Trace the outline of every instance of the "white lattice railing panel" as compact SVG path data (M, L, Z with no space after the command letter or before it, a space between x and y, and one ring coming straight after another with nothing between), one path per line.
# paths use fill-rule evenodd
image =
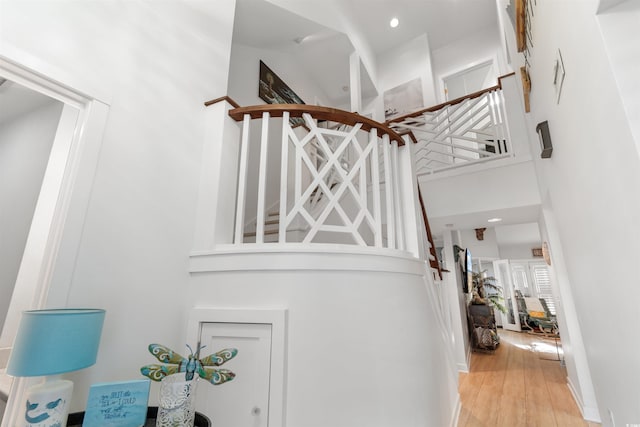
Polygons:
M402 189L398 188L398 150L403 141L401 137L381 124L354 114L319 107L297 106L280 106L274 117L263 107L237 116L243 119L234 239L235 244L255 243L300 244L332 243L384 248L404 249L404 225L400 210ZM328 125L327 118L340 123L339 126ZM300 127L298 118L302 118L304 125Z
M353 239L355 243L364 246L368 245L359 229L365 220L372 235L375 228L374 214L370 211L367 201L367 163L370 159L373 145L369 144L363 150L356 136L362 125L357 125L346 131L319 128L309 114L304 114L305 123L310 131L302 140L293 132L286 113L283 122L284 139L288 139L288 143L295 154L297 168L299 163L304 163L312 178L311 182L304 187L296 186L292 208L287 209L285 218L281 218L281 224L286 229L293 225L293 221L299 214L307 222L308 230L302 243L312 243L320 232L343 233ZM316 149L324 161L314 164L305 147L309 141L317 141ZM356 162L350 164L345 160L347 153L355 153ZM317 202L320 193L325 201L321 206ZM314 213L308 210L309 206L318 206ZM286 234L280 234L281 243L285 238ZM283 172L283 179L288 177ZM347 199L352 203L344 203Z
M487 161L511 156L511 145L509 139L502 90L496 87L481 93L472 95L435 108L425 110L416 115L392 122L390 126L400 134L410 134L416 144L416 153L415 158L417 175L422 175L468 164Z

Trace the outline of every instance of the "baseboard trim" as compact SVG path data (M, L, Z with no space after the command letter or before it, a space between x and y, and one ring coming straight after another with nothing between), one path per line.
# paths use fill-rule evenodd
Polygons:
M462 363L457 363L458 372L467 373L469 373L469 368L468 364Z
M567 385L582 415L584 420L598 423L602 423L600 416L598 408L596 408L585 406L577 391L569 378L567 378Z
M454 411L450 425L450 427L456 427L458 424L459 418L461 411L462 406L461 405L461 401L459 393L456 393L456 399Z

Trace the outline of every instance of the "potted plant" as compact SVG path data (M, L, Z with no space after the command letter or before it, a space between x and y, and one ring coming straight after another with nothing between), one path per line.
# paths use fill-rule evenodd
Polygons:
M486 276L486 270L479 272L472 272L472 304L486 304L494 306L496 309L505 314L508 312L504 304L504 299L502 295L502 288L495 284L496 279L491 276Z

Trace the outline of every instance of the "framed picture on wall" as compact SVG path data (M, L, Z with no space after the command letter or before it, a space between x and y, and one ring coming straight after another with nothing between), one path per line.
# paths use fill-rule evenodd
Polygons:
M303 100L262 61L260 61L259 76L259 97L269 104L306 104ZM293 127L304 123L303 118L292 118L290 121Z
M468 293L473 286L473 275L472 277L473 271L472 258L470 250L467 248L465 251L465 270L464 275L465 289L465 293Z
M384 100L385 120L389 120L424 108L422 84L421 78L417 78L388 90L384 92L383 96Z
M259 97L266 102L270 104L305 104L305 102L262 61L260 61L259 82Z

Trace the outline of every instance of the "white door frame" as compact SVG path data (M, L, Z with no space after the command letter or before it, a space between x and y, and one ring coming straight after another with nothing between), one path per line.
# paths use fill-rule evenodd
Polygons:
M0 348L12 348L22 311L53 307L66 307L75 263L100 150L104 128L106 124L109 106L95 97L51 77L60 74L60 70L38 61L6 43L0 53L0 76L62 102L64 105L52 147L15 284L14 291L0 339ZM13 426L22 410L22 399L25 389L35 381L28 378L14 378L1 427Z
M188 322L186 336L189 343L198 343L203 323L240 323L271 324L272 328L269 397L268 425L285 427L285 386L286 350L287 309L228 309L201 307L196 307L191 310Z
M502 319L502 325L503 329L518 331L521 331L521 326L517 302L515 298L515 293L511 275L511 268L510 261L506 259L494 260L494 276L499 281L499 285L503 287L503 296L505 293L504 287L508 288L509 298L504 298L506 309L512 308L514 316L514 324L509 323L508 314L501 313ZM507 275L505 278L500 270L500 264L506 265L507 271Z
M436 80L438 85L438 97L437 102L442 103L447 102L448 95L445 92L446 83L445 85L445 80L459 74L464 73L478 67L491 63L496 72L498 78L500 74L497 54L493 55L464 65L464 66L454 69L445 71L445 73L439 74ZM496 84L498 83L496 79Z

